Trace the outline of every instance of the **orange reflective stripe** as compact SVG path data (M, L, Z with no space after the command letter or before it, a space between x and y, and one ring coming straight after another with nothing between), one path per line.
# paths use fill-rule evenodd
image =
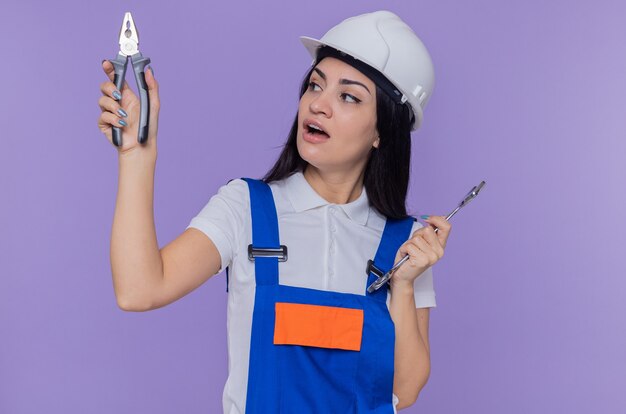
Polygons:
M304 345L309 346L360 351L363 323L363 310L359 309L292 303L277 302L274 335L274 344Z

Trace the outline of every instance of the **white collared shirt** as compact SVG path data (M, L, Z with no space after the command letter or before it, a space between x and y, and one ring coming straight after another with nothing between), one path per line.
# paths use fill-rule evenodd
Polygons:
M374 208L369 206L365 188L355 201L345 204L335 204L327 202L308 183L301 172L297 172L285 179L270 183L277 211L280 243L286 245L288 250L288 260L279 264L279 284L284 285L364 295L367 287L366 265L369 259L374 259L385 225L385 218ZM220 273L229 265L229 285L227 319L229 374L223 394L224 414L243 414L245 410L251 330L255 293L255 264L247 258L247 247L252 241L249 186L243 179L235 179L220 188L187 227L193 227L205 233L216 246L221 258ZM432 268L428 268L414 281L414 295L417 308L436 307L433 285ZM417 220L413 225L411 233L424 226Z

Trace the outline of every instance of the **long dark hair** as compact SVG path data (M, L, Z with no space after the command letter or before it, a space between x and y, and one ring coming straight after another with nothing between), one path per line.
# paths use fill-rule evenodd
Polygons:
M411 141L410 135L412 123L411 112L406 104L396 104L377 84L376 89L376 106L377 122L376 127L380 137L378 148L372 148L364 173L364 185L370 204L387 218L407 218L406 201L410 171ZM267 183L286 178L296 172L303 172L308 163L299 154L297 147L298 112L295 118L287 139L282 151L273 167L266 174L262 180ZM311 73L320 60L316 60L303 79L300 89L300 99L307 90Z

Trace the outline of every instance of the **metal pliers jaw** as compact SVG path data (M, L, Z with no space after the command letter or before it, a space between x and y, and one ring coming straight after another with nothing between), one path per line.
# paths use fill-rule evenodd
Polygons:
M144 68L150 63L150 59L144 56L139 52L138 47L139 42L137 30L130 12L126 12L123 21L119 37L120 50L116 58L111 61L115 69L114 82L118 91L122 92L122 87L124 83L127 66L129 58L132 60L132 65L136 81L140 96L140 115L137 139L140 144L144 144L147 140L148 136L150 108L148 89L145 79ZM113 143L118 147L122 145L122 133L121 128L113 126L112 137Z

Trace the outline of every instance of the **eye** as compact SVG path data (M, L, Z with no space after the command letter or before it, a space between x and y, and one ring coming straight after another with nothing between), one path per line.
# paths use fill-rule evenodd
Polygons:
M309 85L309 90L313 90L314 86L318 86L318 87L320 86L315 83L316 82L310 81L308 85Z
M352 101L347 100L346 102L351 103L359 103L362 101L361 100L350 94L346 93L342 93L340 97L346 97L352 100ZM309 81L308 85L308 89L313 91L315 87L320 87L317 83L313 81Z
M344 93L341 95L342 97L345 96L351 98L353 101L349 103L357 103L362 102L359 99L350 94Z

